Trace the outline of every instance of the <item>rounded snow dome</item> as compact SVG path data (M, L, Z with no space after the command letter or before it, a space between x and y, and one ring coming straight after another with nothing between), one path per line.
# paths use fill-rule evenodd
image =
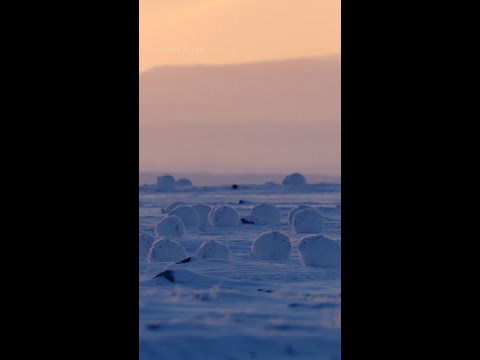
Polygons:
M160 222L156 224L155 228L155 232L158 237L163 236L182 237L185 233L185 227L183 223L180 218L175 215L166 215Z
M180 205L176 207L168 214L170 215L174 215L178 216L185 226L189 226L198 227L199 223L199 217L198 213L193 207L186 205Z
M144 233L140 233L142 234L139 234L139 256L142 257L147 257L149 252L152 245L155 241L155 237L149 234Z
M233 207L226 205L215 206L210 212L209 215L209 219L212 226L225 227L235 227L239 225L240 218L238 212Z
M196 204L191 206L197 211L199 218L199 225L210 225L210 222L208 216L212 208L208 205L202 204Z
M170 203L166 206L164 210L167 214L169 213L175 208L180 205L186 205L186 203L180 201L176 201L171 203Z
M305 266L320 267L341 267L341 243L338 241L330 239L321 235L315 235L313 236L309 236L302 238L299 244L298 249L301 255L302 262Z
M231 255L229 247L218 242L213 240L207 240L199 247L195 255L200 258L211 258L228 259Z
M304 176L298 173L293 173L293 174L286 176L282 182L283 185L290 186L299 186L306 185L306 180Z
M173 241L169 239L161 239L154 242L149 252L148 257L149 262L175 262L180 261L186 258L187 254L183 246L177 242Z
M320 233L323 228L323 218L321 214L316 210L306 209L297 212L293 218L292 225L294 230L296 234L303 233Z
M253 207L251 211L251 215L257 216L257 217L271 220L275 222L280 222L281 214L280 216L280 211L274 206L270 204L267 204L263 203L265 204L260 204Z
M176 186L180 188L192 188L193 186L192 182L189 179L185 178L181 178L176 181Z
M291 243L289 237L285 234L281 232L275 231L271 231L265 233L261 235L253 242L251 252L253 257L268 259L282 259L286 260L290 257L291 249Z
M311 206L305 205L298 205L290 210L288 216L288 223L291 225L294 217L296 213L302 210L309 209L317 211L318 209L315 208Z
M169 175L165 175L163 176L157 177L157 190L167 191L171 191L175 190L175 180L173 176Z

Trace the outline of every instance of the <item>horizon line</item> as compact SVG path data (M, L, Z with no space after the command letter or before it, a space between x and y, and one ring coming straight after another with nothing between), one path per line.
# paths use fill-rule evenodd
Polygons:
M139 172L150 173L175 174L174 173L180 174L203 175L224 175L228 176L235 175L255 175L259 176L276 175L289 175L295 173L299 173L305 176L341 176L341 173L336 174L328 173L316 173L298 172L300 171L292 172L278 172L260 173L252 171L238 172L231 173L221 172L211 172L205 171L201 172L193 171L175 171L153 170L141 170L139 166Z
M334 58L339 57L341 60L341 52L324 55L314 55L310 56L296 57L276 59L270 59L250 61L245 62L225 63L195 63L169 64L157 65L149 68L145 70L139 70L139 76L144 75L144 74L159 68L176 68L199 67L220 67L237 66L259 64L269 63L276 62L299 61L304 60L315 60L329 58Z
M260 125L278 126L287 125L291 126L314 125L330 125L338 127L341 126L341 123L337 121L321 121L299 122L292 123L286 122L282 122L266 121L260 122L252 120L247 120L227 122L203 122L203 120L195 121L197 120L187 120L178 118L180 119L173 119L168 122L163 122L160 124L156 124L148 123L143 125L139 123L139 127L154 127L168 125L218 125L222 126L237 125L251 124Z

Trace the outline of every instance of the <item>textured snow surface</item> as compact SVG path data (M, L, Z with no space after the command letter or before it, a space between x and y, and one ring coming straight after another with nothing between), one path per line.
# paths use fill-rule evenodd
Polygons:
M161 210L176 200L187 204L226 205L232 206L242 218L248 216L255 205L265 203L277 206L281 216L280 223L248 224L241 223L235 227L214 227L206 225L195 228L187 228L183 237L174 239L184 247L190 260L178 264L163 262L149 263L146 258L139 258L139 312L140 359L210 359L236 360L247 359L340 359L340 269L303 266L298 248L302 235L296 234L288 222L288 212L300 204L316 207L323 217L322 236L341 241L340 222L340 185L320 184L292 188L275 185L243 186L239 189L223 186L168 192L155 191L155 186L140 188L140 217L139 232L155 236L155 226L164 215ZM262 234L274 230L287 234L292 244L289 260L258 259L251 256L252 242ZM231 256L227 259L209 258L203 259L195 256L199 247L208 239L230 247Z

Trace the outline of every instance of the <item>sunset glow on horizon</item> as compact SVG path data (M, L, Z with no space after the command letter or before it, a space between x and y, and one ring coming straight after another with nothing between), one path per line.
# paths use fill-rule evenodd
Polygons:
M340 0L216 0L140 0L140 47L139 52L140 72L163 65L208 64L226 64L309 57L318 57L340 53Z
M301 171L306 173L340 175L341 61L341 0L140 0L140 46L139 50L140 94L139 102L140 122L140 170L145 171L209 172L223 173L246 172L264 173Z

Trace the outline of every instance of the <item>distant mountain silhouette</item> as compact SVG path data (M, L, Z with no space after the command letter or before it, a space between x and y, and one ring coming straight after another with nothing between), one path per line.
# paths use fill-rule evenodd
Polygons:
M322 58L275 61L234 65L218 65L159 67L140 75L140 170L145 171L203 172L230 173L246 172L267 173L303 172L313 174L340 175L340 56Z
M320 58L298 59L229 65L167 66L155 68L140 75L140 125L159 125L168 122L210 123L241 122L272 123L291 122L327 122L340 124L340 55Z

